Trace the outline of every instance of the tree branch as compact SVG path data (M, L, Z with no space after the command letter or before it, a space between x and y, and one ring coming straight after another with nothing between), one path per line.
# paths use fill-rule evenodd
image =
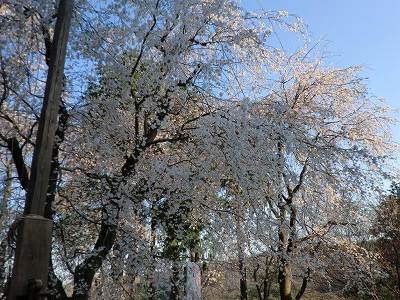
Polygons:
M17 171L19 181L22 187L25 191L27 191L29 187L29 175L28 170L24 161L22 149L17 138L16 137L8 138L7 138L0 134L0 138L7 144L7 148L8 148L12 155L13 161Z

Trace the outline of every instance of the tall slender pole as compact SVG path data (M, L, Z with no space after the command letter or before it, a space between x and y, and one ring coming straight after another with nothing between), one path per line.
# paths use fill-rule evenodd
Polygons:
M32 161L30 184L25 203L24 215L19 223L17 244L13 272L9 292L7 299L13 300L18 299L44 299L47 282L51 246L52 228L52 221L43 217L50 173L50 168L57 124L58 113L62 89L64 68L67 44L73 9L73 0L60 0L59 4L53 41L51 47L51 53L43 103Z
M32 214L43 215L50 173L50 169L52 153L57 125L58 113L63 83L63 76L67 42L72 15L73 4L73 0L61 0L59 5L55 30L51 51L48 74L44 98L33 156L30 183L30 188L27 195L27 200L25 206L25 214Z

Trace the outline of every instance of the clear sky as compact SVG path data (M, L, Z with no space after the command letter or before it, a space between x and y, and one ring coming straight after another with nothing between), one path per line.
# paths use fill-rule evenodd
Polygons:
M360 65L365 67L364 75L368 78L368 84L372 95L385 98L387 105L399 110L393 115L400 120L400 0L241 0L242 5L246 8L255 11L262 9L273 10L284 10L303 18L308 27L312 40L317 41L323 39L332 57L331 61L341 66L350 65ZM398 124L392 128L395 142L400 144L400 125Z

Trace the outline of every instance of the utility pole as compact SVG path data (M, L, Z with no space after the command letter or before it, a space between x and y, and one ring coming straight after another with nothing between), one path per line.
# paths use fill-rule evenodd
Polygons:
M29 300L46 299L46 291L48 276L48 271L51 248L52 230L52 220L43 217L50 173L50 168L57 124L59 106L62 91L64 67L68 37L72 17L73 5L73 0L60 0L57 14L57 18L52 45L44 98L32 161L29 189L26 198L24 214L18 224L18 237L12 276L7 299L14 300L25 299Z

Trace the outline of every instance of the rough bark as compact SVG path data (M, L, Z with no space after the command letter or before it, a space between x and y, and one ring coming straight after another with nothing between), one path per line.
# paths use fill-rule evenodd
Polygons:
M260 278L258 277L258 273L260 270L260 265L258 262L253 272L253 279L256 284L256 285L258 300L267 300L269 296L270 295L272 282L271 281L271 272L270 274L271 265L273 258L271 257L266 256L265 259L264 272L264 276L261 276L261 284L260 282Z
M171 286L171 290L169 300L178 300L179 298L179 264L175 261L173 261L172 267Z
M278 215L280 224L279 233L279 250L280 256L279 263L278 280L281 300L292 300L292 271L290 261L290 256L291 256L295 246L296 231L297 211L293 201L295 196L302 186L307 170L307 158L299 175L297 184L293 187L292 187L285 173L282 171L282 177L286 186L287 196L281 195L281 201L279 213ZM278 149L280 158L283 158L283 154L284 146L279 142ZM286 225L287 211L289 212L289 226Z
M268 299L271 292L271 287L272 283L270 279L265 278L263 284L263 298L259 300L266 300Z
M108 199L102 208L100 230L94 247L82 262L76 266L74 274L74 290L72 298L76 300L84 300L89 299L89 294L95 274L101 266L106 257L112 248L116 240L120 213L119 198ZM133 155L129 156L122 167L121 170L122 177L118 179L114 179L111 184L112 194L114 195L118 195L119 186L123 183L126 178L132 174L142 149L136 149Z
M240 218L241 216L239 208L237 208L235 217L236 227L237 248L238 264L240 280L240 299L243 300L247 300L248 296L247 295L247 272L245 263L244 258L244 251L243 247L244 241L243 233L241 230L241 226L242 226Z
M117 202L114 200L103 206L102 213L102 217L100 231L97 240L91 253L75 268L74 281L74 286L73 299L78 300L84 300L89 299L89 294L93 279L95 274L102 264L107 255L113 246L116 238L120 208Z
M8 208L9 200L11 196L12 188L12 165L10 161L6 161L5 166L6 167L5 174L3 181L2 197L0 205L0 227L2 231L3 229L6 224L5 224L8 213Z
M304 294L308 284L311 274L311 269L309 268L307 268L306 274L304 278L303 277L302 285L300 289L295 298L295 300L300 300Z
M297 211L292 202L292 197L286 199L285 205L281 208L280 215L281 218L280 223L279 242L280 240L280 253L281 255L278 275L278 279L280 288L280 292L281 300L292 300L292 271L290 262L288 259L292 253L294 249L296 227L297 215ZM289 235L286 231L284 227L285 226L284 222L286 218L286 211L285 207L288 207L289 211ZM307 281L303 288L306 289Z
M278 279L280 295L281 300L292 300L291 291L292 276L291 269L290 265L287 259L288 236L284 227L286 225L284 224L286 217L286 210L284 205L280 210L280 220L279 243L279 249L280 257L279 262Z
M243 256L241 256L240 258L239 256L238 267L239 265L240 283L240 299L243 300L247 300L247 278L246 269Z
M66 294L61 280L57 277L54 271L53 262L52 264L52 259L50 259L49 268L48 290L47 300L65 300L69 299Z
M281 264L279 268L278 280L279 282L280 299L283 300L292 300L291 289L291 282L292 284L291 277L292 277L290 265L284 260L281 260Z
M2 192L3 196L1 200L0 209L0 225L1 231L4 231L6 224L8 212L8 204L11 196L12 188L12 166L11 162L6 162L6 169L5 175L3 179L3 187ZM7 275L7 271L5 267L5 264L7 260L8 254L8 249L7 236L3 236L5 237L1 237L0 244L0 295L2 294L4 295L6 291L6 287L5 283Z
M150 271L150 275L148 279L149 281L149 285L147 293L148 293L148 299L151 300L155 300L156 298L156 292L154 283L155 263L155 255L154 250L155 252L156 237L157 239L156 228L157 225L155 213L156 214L155 202L152 203L151 228L151 237L150 252L152 256L151 259Z

